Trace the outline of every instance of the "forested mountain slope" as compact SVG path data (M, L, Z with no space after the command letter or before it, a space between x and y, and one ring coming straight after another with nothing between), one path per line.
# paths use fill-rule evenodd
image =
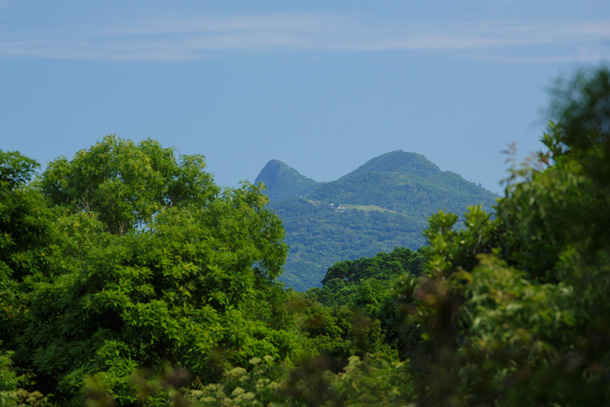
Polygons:
M427 224L427 217L440 210L462 214L468 206L481 204L489 212L497 196L454 173L441 170L421 154L398 151L394 151L372 159L357 169L335 181L324 183L317 183L277 160L270 161L255 180L264 183L273 208L283 221L286 229L286 241L291 248L282 279L290 286L302 290L318 285L329 267L338 261L374 255L381 251L390 251L396 247L405 247L416 249L424 244L423 230Z
M272 202L278 202L284 199L305 194L318 186L317 182L304 176L297 171L286 164L278 160L270 160L261 171L255 181L256 183L260 182L264 182L267 188L266 193Z

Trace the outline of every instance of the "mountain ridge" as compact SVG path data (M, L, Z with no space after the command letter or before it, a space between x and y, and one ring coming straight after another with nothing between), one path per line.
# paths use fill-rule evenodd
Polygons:
M281 280L300 291L318 285L329 267L338 261L351 260L365 256L373 256L382 251L388 252L397 247L406 247L416 250L424 244L423 230L427 227L427 217L441 210L462 215L470 205L481 204L485 210L490 211L498 196L450 171L443 171L423 155L396 150L373 158L353 171L331 182L318 182L306 177L279 160L270 160L255 180L266 184L271 207L283 221L286 232L286 242L291 248Z

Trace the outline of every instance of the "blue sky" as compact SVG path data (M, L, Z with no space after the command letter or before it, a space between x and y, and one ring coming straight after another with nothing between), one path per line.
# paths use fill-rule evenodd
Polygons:
M238 0L196 1L0 0L0 149L17 150L44 163L62 155L69 157L111 133L136 141L149 137L184 154L203 154L218 184L234 187L241 180L253 180L269 159L280 159L316 181L335 180L375 156L398 149L422 153L442 169L452 171L495 192L501 192L499 181L506 176L505 157L499 152L515 141L521 157L541 147L538 140L546 125L543 110L548 100L547 91L556 77L569 75L578 67L610 61L610 0L448 0L444 1L366 0Z

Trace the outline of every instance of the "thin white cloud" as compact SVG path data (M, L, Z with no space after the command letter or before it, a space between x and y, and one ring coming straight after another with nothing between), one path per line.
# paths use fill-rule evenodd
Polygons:
M602 54L580 54L574 54L543 56L523 56L501 55L488 55L471 57L474 59L490 62L508 64L548 63L561 63L565 62L572 63L598 63L602 62L607 64L610 60L608 53Z
M551 23L524 23L516 21L498 21L459 23L416 23L412 21L363 19L329 15L302 14L271 14L255 16L204 16L153 18L107 28L94 27L64 28L43 32L0 32L0 58L40 58L106 60L164 60L209 58L223 53L264 52L340 51L344 52L417 51L460 52L461 55L500 62L535 62L571 60L580 49L593 47L610 38L610 20ZM610 47L602 47L601 51L579 55L579 61L608 56ZM540 54L533 58L526 55L534 48L544 53L544 47L552 47L554 54Z

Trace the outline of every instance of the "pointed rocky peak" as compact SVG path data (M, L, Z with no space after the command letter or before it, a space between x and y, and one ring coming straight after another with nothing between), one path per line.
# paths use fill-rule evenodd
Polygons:
M291 197L303 195L317 186L318 182L306 177L293 168L281 161L273 159L268 162L256 178L255 183L263 182L266 186L265 193L269 196L271 203L277 203L283 200Z
M266 164L256 178L255 182L257 183L261 182L265 183L268 189L273 187L276 182L282 178L282 174L286 172L292 171L296 171L283 162L275 159L272 159Z
M397 172L408 173L420 176L427 176L441 172L439 168L422 155L416 153L406 152L398 150L381 155L370 160L360 167L345 176L350 177L369 172Z

